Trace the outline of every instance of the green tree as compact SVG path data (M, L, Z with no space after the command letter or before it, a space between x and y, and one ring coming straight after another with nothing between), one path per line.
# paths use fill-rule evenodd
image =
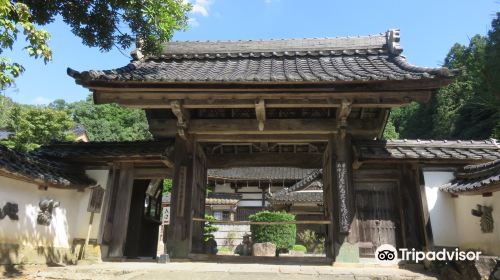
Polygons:
M10 61L7 57L1 56L5 50L12 49L16 40L21 33L26 37L27 44L24 48L27 52L29 56L36 58L43 58L45 62L51 60L52 54L48 45L49 35L45 30L39 29L33 24L28 5L22 3L14 2L7 0L0 0L0 91L13 83L14 79L22 73L25 69L19 63Z
M483 139L500 136L500 101L498 97L498 88L500 75L494 75L490 73L499 73L500 57L498 46L500 34L499 13L493 22L492 29L487 37L477 35L472 37L468 45L455 44L450 50L445 59L444 66L453 69L464 69L463 74L457 76L451 84L439 90L429 103L425 104L412 103L401 109L394 109L389 120L392 123L387 126L385 134L398 134L402 138L439 139ZM394 127L395 133L390 130Z
M48 108L28 106L22 106L16 105L11 108L9 119L7 123L7 128L14 133L14 136L0 143L14 149L25 152L30 151L44 144L47 144L55 140L73 140L73 135L68 132L74 125L74 123L66 112Z
M65 105L72 116L74 121L85 126L90 141L124 141L147 140L152 138L144 111L139 109L131 109L122 107L116 104L94 105L90 95L85 101L81 101Z
M48 45L49 33L42 29L38 29L35 25L45 25L54 21L57 16L61 16L64 22L70 26L73 33L82 39L82 43L90 47L97 47L103 51L108 51L115 47L122 49L128 49L135 41L140 47L142 52L147 55L160 53L164 42L171 39L175 30L186 30L188 21L187 12L193 7L185 0L124 0L104 1L96 0L78 1L56 0L21 0L16 2L8 0L0 0L0 56L5 49L11 49L21 31L25 36L28 44L25 48L30 56L37 58L43 58L45 62L51 60L52 54ZM0 90L12 84L15 78L23 72L24 68L19 63L11 62L5 57L0 57Z

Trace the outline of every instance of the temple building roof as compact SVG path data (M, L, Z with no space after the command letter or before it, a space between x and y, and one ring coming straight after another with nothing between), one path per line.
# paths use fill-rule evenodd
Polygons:
M83 169L58 161L53 161L34 155L18 152L10 149L0 144L0 175L33 183L42 186L46 186L64 188L85 188L96 183L91 179L85 174Z
M208 175L209 179L221 179L231 181L235 181L242 180L240 181L251 180L264 180L268 181L277 180L301 180L315 169L308 169L289 167L240 167L242 168L234 167L236 168L218 169L208 169Z
M385 160L432 161L445 162L459 162L476 161L483 162L500 159L500 146L494 138L487 140L414 140L361 141L354 144L354 152L357 160L363 162Z
M31 153L38 156L56 160L63 160L68 162L93 163L104 163L122 159L132 160L136 159L141 160L168 161L173 153L174 147L173 141L166 140L162 141L133 141L111 142L56 142L42 146Z
M487 193L500 190L500 160L496 160L481 164L466 166L459 170L455 174L455 179L451 182L440 187L441 191L457 194L474 194Z
M248 83L339 82L391 81L433 79L448 79L456 73L445 68L430 68L411 65L401 53L402 49L399 43L399 30L390 30L384 33L368 36L328 38L240 41L169 42L164 45L165 50L160 56L144 57L137 50L133 61L124 67L108 70L94 70L79 72L68 68L68 74L75 79L77 83L84 85L95 82L184 83Z
M239 201L241 200L242 196L241 194L231 193L218 193L210 192L209 194L208 192L205 202L207 206L217 205L236 206Z
M321 180L322 178L322 170L314 170L295 184L288 188L284 188L278 191L270 194L265 195L271 204L285 204L297 202L304 202L323 203L323 191L322 189L323 185Z

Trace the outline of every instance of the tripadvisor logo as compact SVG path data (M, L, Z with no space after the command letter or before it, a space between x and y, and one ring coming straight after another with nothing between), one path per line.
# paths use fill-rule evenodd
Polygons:
M459 249L449 250L443 248L443 249L436 251L431 251L425 252L412 249L403 248L397 249L393 246L389 244L383 244L376 249L375 257L380 264L385 265L393 265L397 264L399 260L406 261L411 261L418 263L425 260L434 261L436 260L441 261L471 261L478 260L481 252L477 251L459 251Z

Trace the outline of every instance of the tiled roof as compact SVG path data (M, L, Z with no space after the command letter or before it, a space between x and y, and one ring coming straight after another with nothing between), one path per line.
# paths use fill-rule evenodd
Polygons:
M207 197L205 201L206 205L235 205L241 200L242 196L242 194L234 193L227 193L211 192L207 194Z
M35 183L41 185L46 185L59 187L78 188L86 187L95 183L94 181L86 176L83 170L74 167L70 165L44 159L36 156L15 151L8 148L0 144L0 174L6 176L17 178Z
M154 157L158 158L170 156L174 148L174 142L169 140L163 141L139 141L117 142L58 142L42 146L31 153L36 155L51 158L58 158L68 160L77 160L91 158L145 158Z
M476 193L497 191L500 190L500 160L495 160L493 161L476 165L468 165L456 172L456 178L451 182L440 187L440 190L451 193Z
M161 56L136 59L124 67L105 71L95 70L79 72L68 68L68 74L81 84L93 81L161 82L171 83L182 82L326 82L404 80L409 80L452 77L455 73L445 68L429 68L410 65L401 54L402 50L399 44L399 30L392 30L371 36L351 37L245 41L170 42L165 45L165 52Z
M209 179L243 180L300 180L306 176L315 169L307 169L288 167L247 167L241 168L235 167L237 168L219 169L208 169L208 175Z
M294 202L310 202L323 203L323 190L304 190L312 185L316 185L316 187L322 189L323 184L321 180L322 176L322 170L318 169L313 171L306 176L301 180L292 186L288 188L284 188L276 192L271 195L267 195L268 200L273 204L287 203Z
M472 140L463 141L457 140L398 140L376 141L362 141L355 143L354 147L356 155L359 161L382 160L386 160L390 159L397 160L413 160L424 161L428 160L439 161L457 161L461 162L480 161L490 161L500 158L500 145L493 139L480 141Z

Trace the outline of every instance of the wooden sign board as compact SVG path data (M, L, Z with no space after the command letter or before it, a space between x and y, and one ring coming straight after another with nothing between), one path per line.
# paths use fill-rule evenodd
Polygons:
M87 211L93 213L100 213L103 201L104 195L105 190L99 184L98 186L92 187Z
M170 223L170 206L166 206L168 207L163 207L162 220L163 225L169 225Z

